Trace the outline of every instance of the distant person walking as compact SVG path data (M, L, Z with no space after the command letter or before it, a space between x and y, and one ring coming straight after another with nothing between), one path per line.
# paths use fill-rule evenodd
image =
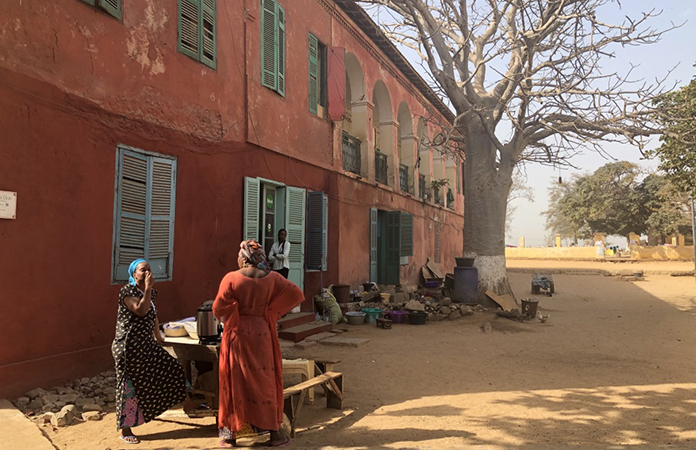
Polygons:
M273 270L277 272L287 279L289 273L290 267L288 259L291 245L287 240L287 231L284 229L280 229L278 233L278 242L274 243L269 253L268 257L269 261L273 263Z

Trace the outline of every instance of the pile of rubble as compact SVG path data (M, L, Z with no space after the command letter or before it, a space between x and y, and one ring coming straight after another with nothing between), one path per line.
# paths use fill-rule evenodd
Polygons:
M101 420L105 413L115 411L115 392L116 380L115 373L113 371L104 373L92 378L83 378L75 381L69 385L56 387L48 390L37 388L30 390L24 395L14 400L15 406L33 420L40 423L50 423L55 427L60 427L86 420Z
M455 320L463 316L471 315L476 311L483 311L488 310L480 305L467 305L453 302L450 298L443 295L441 289L427 289L414 286L384 286L378 285L377 289L360 293L355 302L340 304L347 311L360 311L364 308L378 308L384 311L409 311L426 312L430 321Z

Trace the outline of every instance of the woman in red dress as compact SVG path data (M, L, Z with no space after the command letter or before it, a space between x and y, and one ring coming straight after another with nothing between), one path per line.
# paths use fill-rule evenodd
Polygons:
M227 274L222 280L213 307L214 314L224 325L219 361L220 399L219 409L220 443L222 447L233 447L238 437L270 431L270 446L284 446L290 444L290 439L280 435L279 430L283 416L282 358L276 330L276 323L279 318L304 300L304 293L294 284L273 271L263 249L255 240L241 242L238 260L239 270Z

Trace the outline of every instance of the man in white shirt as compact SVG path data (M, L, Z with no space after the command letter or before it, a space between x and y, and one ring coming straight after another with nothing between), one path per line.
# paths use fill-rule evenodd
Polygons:
M288 258L290 250L290 243L286 240L287 236L287 231L284 229L280 229L278 233L278 242L274 243L268 255L269 261L274 263L273 270L279 273L287 279L289 272L289 263Z

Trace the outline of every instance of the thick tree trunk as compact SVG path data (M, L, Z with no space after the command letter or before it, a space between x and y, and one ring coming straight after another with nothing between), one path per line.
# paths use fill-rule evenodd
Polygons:
M509 174L500 172L497 166L492 144L485 132L474 133L468 132L466 159L464 166L465 194L464 241L464 257L473 257L478 270L479 284L479 293L482 297L487 289L500 294L512 294L506 274L505 247L505 224L508 194L511 184L511 169Z

